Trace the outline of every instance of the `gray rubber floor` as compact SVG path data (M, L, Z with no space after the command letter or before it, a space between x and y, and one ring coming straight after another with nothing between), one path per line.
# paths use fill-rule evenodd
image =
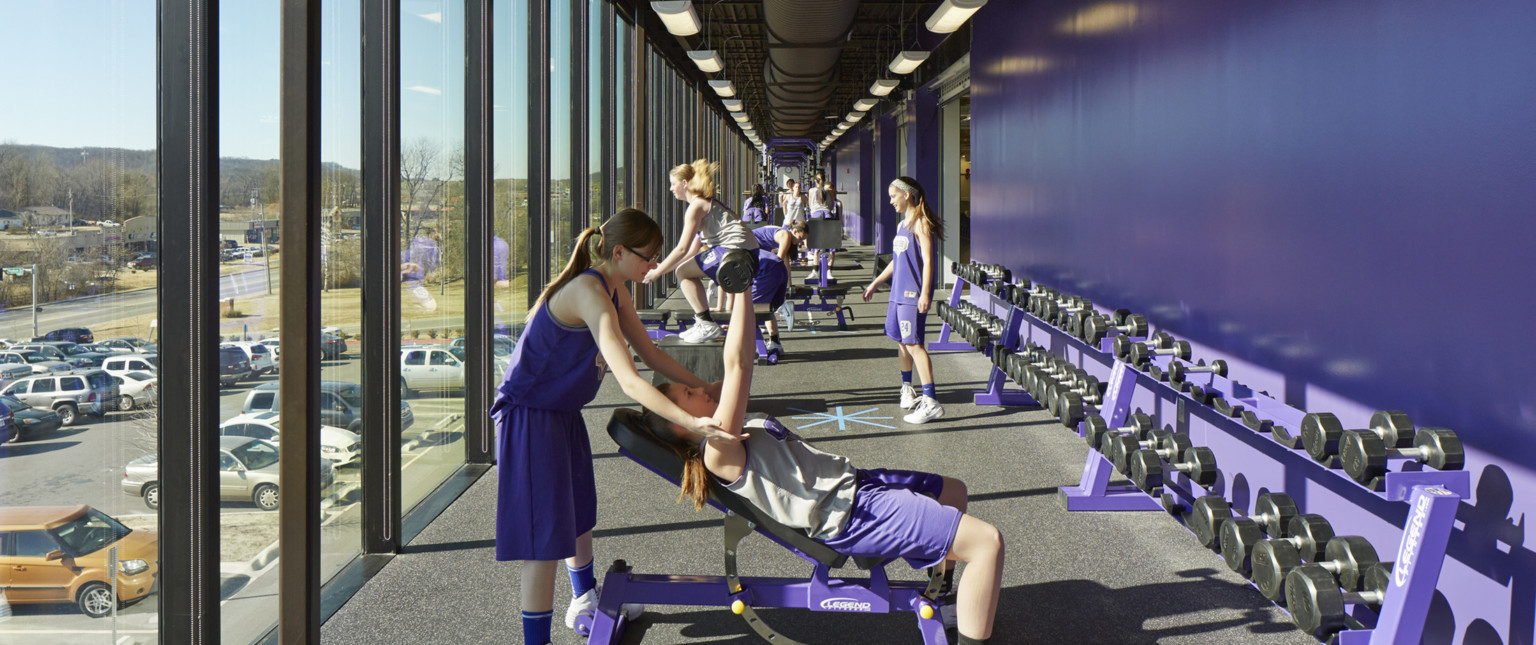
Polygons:
M1219 556L1201 547L1178 521L1160 512L1068 513L1056 501L1057 487L1077 484L1088 447L1041 409L974 406L972 390L982 388L990 364L979 352L935 352L933 362L945 417L920 427L903 423L897 403L899 376L894 343L882 334L887 292L864 304L857 295L872 273L869 249L854 249L839 256L839 264L862 259L863 268L834 271L850 290L854 320L844 333L823 313L813 331L803 322L782 337L787 353L780 364L756 368L752 408L773 414L821 449L849 456L857 466L918 469L964 479L971 493L970 513L997 526L1006 539L1006 565L993 643L1317 643L1291 626L1288 617L1223 565ZM326 623L321 634L327 643L521 643L517 564L494 561L495 469L453 504ZM600 504L595 546L599 576L613 559L624 558L638 573L722 575L721 514L676 503L677 488L619 454L604 429L615 407L634 407L610 377L585 413L594 452ZM767 609L763 619L786 636L807 643L921 643L912 614L855 615ZM624 643L762 642L729 610L652 605L627 633ZM764 538L744 541L740 556L744 575L809 577L811 566ZM560 624L569 598L569 581L557 575L555 644L584 642ZM919 580L923 575L898 562L886 567L893 579ZM929 342L937 338L940 322L931 315L928 326Z

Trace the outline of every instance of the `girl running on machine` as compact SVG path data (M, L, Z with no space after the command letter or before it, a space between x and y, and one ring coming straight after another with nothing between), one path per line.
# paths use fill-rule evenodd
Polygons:
M869 301L880 286L894 275L885 328L886 335L898 343L901 378L900 406L913 411L902 418L908 423L920 424L943 416L944 411L936 399L931 360L925 348L926 315L931 305L936 269L935 253L936 241L943 239L942 228L925 199L921 186L911 177L898 177L888 188L889 203L903 216L892 243L893 260L863 291L863 301ZM910 383L915 364L922 388L920 397Z
M643 278L647 284L674 270L684 296L695 315L695 324L678 336L680 340L690 343L701 343L720 336L721 329L711 316L702 279L708 277L730 293L749 290L758 270L757 254L758 244L750 229L723 203L715 198L713 175L719 164L700 158L691 164L682 164L670 170L671 190L677 199L687 203L680 238L673 251ZM712 248L701 253L705 244Z
M578 615L596 608L595 579L592 569L592 531L596 522L596 495L591 450L581 409L594 398L607 368L611 368L625 394L699 438L711 436L730 441L710 417L689 414L648 383L635 369L631 349L651 368L676 381L707 390L712 388L655 346L636 313L626 283L640 279L654 264L663 242L658 224L641 211L625 208L600 227L584 230L564 271L546 287L529 315L490 411L497 428L498 492L496 523L496 560L523 560L520 597L526 643L542 645L550 641L555 561L565 559L574 594L566 615L566 625L572 628Z
M838 552L855 557L903 558L915 569L945 565L947 585L954 561L968 562L955 605L960 644L986 643L991 636L1004 560L1004 543L995 526L965 513L968 493L962 481L925 472L879 469L865 470L854 467L847 458L817 450L769 415L747 412L753 365L751 333L752 318L744 295L736 295L724 356L724 380L718 396L702 388L676 384L661 386L670 400L694 415L712 414L717 425L743 441L710 438L702 442L681 427L647 410L645 430L672 450L686 463L678 500L686 498L701 510L714 486L731 491L781 523L800 530Z

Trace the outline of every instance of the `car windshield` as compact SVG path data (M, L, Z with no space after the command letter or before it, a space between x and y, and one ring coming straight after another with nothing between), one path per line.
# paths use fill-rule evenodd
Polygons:
M134 371L132 372L127 372L124 376L135 381L147 381L156 378L155 376L146 372L138 371Z
M258 470L277 463L279 458L276 447L264 441L252 441L232 450L231 453L249 470Z
M361 394L361 388L358 386L347 386L338 389L336 392L343 400L354 407L362 407Z
M463 348L453 347L448 350L453 356L461 361L467 361L466 352Z
M27 353L23 355L28 363L39 363L48 361L49 359L37 353Z
M59 345L60 350L66 355L71 356L87 352L77 344L70 344L68 345Z
M71 556L78 557L93 553L117 541L133 531L100 511L93 509L52 531Z

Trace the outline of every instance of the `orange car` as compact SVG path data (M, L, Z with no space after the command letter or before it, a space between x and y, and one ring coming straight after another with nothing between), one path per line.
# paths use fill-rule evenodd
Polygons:
M75 603L82 613L92 617L109 615L113 606L108 570L111 547L118 547L117 582L117 602L123 605L142 599L154 590L158 569L158 537L156 533L129 529L106 514L85 505L52 507L0 507L0 586L11 604Z

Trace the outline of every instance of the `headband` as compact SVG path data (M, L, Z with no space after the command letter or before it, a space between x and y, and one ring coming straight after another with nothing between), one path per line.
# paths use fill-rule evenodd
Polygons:
M895 186L904 192L910 195L916 195L920 192L916 187L900 178L893 180L892 185Z

